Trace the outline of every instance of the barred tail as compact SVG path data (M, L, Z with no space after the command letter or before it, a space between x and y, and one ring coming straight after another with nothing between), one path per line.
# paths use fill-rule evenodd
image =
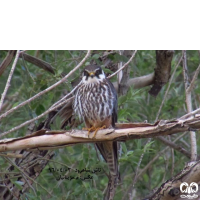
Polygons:
M96 144L98 148L108 165L109 171L109 180L106 192L104 199L105 200L111 200L114 198L115 192L117 185L118 180L119 178L118 161L117 146L117 142L109 141L108 142L98 143Z

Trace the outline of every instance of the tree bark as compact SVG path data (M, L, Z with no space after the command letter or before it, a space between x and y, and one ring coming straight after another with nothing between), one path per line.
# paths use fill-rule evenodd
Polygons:
M160 91L164 85L168 82L170 78L171 68L171 62L173 57L174 51L164 50L156 50L156 64L155 73L154 84L152 88L150 89L149 93L154 96L157 96Z

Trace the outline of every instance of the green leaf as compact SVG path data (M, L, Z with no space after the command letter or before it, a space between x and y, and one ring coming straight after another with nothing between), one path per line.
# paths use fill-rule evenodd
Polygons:
M101 56L99 54L95 54L91 57L96 60Z
M150 142L144 146L144 152L148 151L149 150L153 150L155 149L150 149L150 146L155 142L153 141Z
M127 96L123 95L125 96L120 96L118 99L118 106L120 106L126 102L127 98Z
M122 149L125 155L126 153L127 155L127 151L126 144L125 143L121 143Z
M127 152L127 156L129 156L133 155L134 151L132 150Z
M41 103L38 107L37 105L36 112L37 116L38 115L42 114L45 110L45 108Z
M103 71L106 73L112 74L113 73L110 69L103 67Z
M129 59L125 56L121 55L117 53L114 55L114 62L127 62L128 60Z

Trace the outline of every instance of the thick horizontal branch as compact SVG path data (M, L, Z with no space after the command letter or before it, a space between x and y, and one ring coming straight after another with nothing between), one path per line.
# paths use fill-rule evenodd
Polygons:
M63 146L72 145L80 143L93 143L105 141L124 141L132 139L150 138L158 136L161 136L173 134L190 130L200 130L200 115L196 115L193 119L177 120L170 121L168 120L163 120L159 121L154 124L140 123L116 124L116 129L106 129L98 131L95 138L92 137L94 133L90 133L88 138L88 132L83 130L61 131L53 131L41 130L36 132L31 135L24 137L20 138L8 139L0 140L0 152L11 151L15 150L28 149L33 149L35 148L43 150L44 149L59 148Z

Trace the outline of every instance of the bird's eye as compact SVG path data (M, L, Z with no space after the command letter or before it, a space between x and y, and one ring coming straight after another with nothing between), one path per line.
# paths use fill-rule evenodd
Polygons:
M96 76L100 75L101 73L100 69L99 71L98 69L95 73Z
M88 72L86 71L84 71L84 76L88 76Z

